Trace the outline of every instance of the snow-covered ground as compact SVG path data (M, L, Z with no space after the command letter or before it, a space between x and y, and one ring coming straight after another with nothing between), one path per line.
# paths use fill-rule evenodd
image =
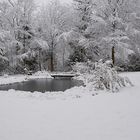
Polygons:
M51 93L52 94L47 93L43 94L39 93L21 92L12 90L8 91L1 91L0 94L0 140L140 140L140 80L140 72L135 73L124 73L121 75L127 75L131 80L135 86L131 87L124 88L118 93L105 93L103 92L97 96L92 96L101 92L90 92L84 88L73 88L65 92Z

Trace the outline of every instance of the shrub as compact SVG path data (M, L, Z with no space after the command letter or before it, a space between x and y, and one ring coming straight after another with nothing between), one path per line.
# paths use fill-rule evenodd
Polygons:
M101 60L95 64L95 69L92 74L88 80L88 84L89 83L97 90L108 90L113 92L120 91L118 90L122 87L125 87L129 85L133 86L133 85L130 80L126 77L123 77L119 76L115 68L113 67L112 66L112 62L110 61L106 61L104 64L102 60Z
M89 62L85 63L76 63L76 64L73 68L75 71L80 73L81 74L77 79L83 80L83 81L87 87L87 88L97 90L107 90L112 92L116 92L120 90L120 88L125 87L129 85L129 86L133 86L133 85L130 80L126 77L123 77L119 76L117 72L115 67L113 67L112 61L108 61L104 62L101 60L99 62L93 63Z

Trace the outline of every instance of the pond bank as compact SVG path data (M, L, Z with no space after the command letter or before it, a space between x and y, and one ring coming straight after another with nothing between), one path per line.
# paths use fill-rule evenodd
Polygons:
M0 77L0 85L3 85L17 83L27 81L33 79L34 79L48 78L48 79L52 78L49 72L45 71L40 71L32 75L5 75Z

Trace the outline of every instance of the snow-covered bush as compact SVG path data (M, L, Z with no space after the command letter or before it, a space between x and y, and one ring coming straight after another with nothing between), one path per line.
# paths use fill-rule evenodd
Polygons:
M75 63L77 64L73 66L73 71L78 73L81 76L77 77L78 80L82 80L87 88L91 90L105 90L113 92L116 92L120 90L120 88L128 86L133 86L133 85L130 80L126 77L121 77L118 73L115 67L113 67L112 61L108 60L109 61L104 62L101 60L95 63L90 62L82 63Z
M73 66L72 67L73 71L77 73L81 73L81 74L85 73L86 70L87 72L87 65L85 63L81 63L79 62L77 63Z
M119 76L117 72L113 66L112 68L112 62L110 61L106 61L104 64L102 60L98 61L100 62L95 63L95 69L92 74L89 75L91 76L88 76L87 82L90 87L92 87L97 90L106 90L114 92L120 91L118 90L122 87L125 87L129 85L132 86L133 86L133 85L130 80L126 77L123 77Z
M87 62L77 62L73 67L72 65L72 70L77 73L81 74L90 73L94 70L95 66L93 62L89 61Z

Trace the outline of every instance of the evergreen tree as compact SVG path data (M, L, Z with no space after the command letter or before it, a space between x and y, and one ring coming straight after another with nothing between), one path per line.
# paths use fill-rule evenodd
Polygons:
M92 0L74 0L75 8L78 19L78 22L76 24L76 30L74 31L78 32L79 35L80 33L80 37L76 39L75 40L74 42L70 42L71 47L73 50L73 54L70 55L70 61L77 62L85 62L87 59L87 54L86 56L87 52L86 53L87 49L87 46L85 45L88 38L85 33L87 29L91 24L92 18L93 7L93 3Z

